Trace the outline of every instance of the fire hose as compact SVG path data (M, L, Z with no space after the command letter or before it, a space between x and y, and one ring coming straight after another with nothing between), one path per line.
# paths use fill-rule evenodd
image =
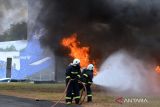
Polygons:
M87 90L85 84L80 81L77 82L80 83L83 87L82 92L80 97L80 101L79 104L82 104L84 101L87 94ZM60 103L60 102L64 97L71 82L72 81L74 80L69 80L69 81L63 93L63 96L53 105L50 107L56 107L57 104ZM81 100L83 93L84 90L85 92L83 99Z
M80 81L79 80L80 84L82 84L83 87L82 92L80 97L80 101L81 101L79 104L82 104L84 102L85 98L87 95L87 90L85 84ZM84 92L85 92L84 96L82 100L82 101L81 100L83 93Z

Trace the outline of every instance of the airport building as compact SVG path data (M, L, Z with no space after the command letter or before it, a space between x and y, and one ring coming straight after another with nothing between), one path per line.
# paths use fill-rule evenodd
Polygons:
M26 79L40 81L55 81L55 72L54 58L49 55L44 54L44 50L41 47L38 39L32 38L34 39L28 40L24 40L10 41L0 42L0 79L4 78L21 79Z

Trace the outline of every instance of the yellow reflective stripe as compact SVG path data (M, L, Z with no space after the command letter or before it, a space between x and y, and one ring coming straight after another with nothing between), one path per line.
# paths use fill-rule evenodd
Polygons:
M71 97L66 97L66 99L71 99Z
M93 96L90 94L88 95L86 96Z
M73 97L76 99L80 99L80 96L75 96L77 97Z
M87 77L89 76L86 74L82 74Z
M65 78L68 79L72 77L68 76Z
M82 76L78 75L76 75L80 78Z
M73 74L78 74L78 72L70 72Z
M68 105L72 103L70 102L65 103Z

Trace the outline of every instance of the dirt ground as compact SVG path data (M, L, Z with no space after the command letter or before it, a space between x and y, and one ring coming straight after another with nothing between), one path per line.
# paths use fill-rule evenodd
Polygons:
M37 100L46 100L55 102L59 100L64 94L63 93L65 88L65 84L41 84L23 83L8 83L6 84L0 84L0 94L3 95L16 96L22 98L28 98ZM160 107L160 97L147 97L148 103L126 103L120 104L115 101L115 99L118 97L110 96L106 95L107 91L103 91L99 89L95 86L93 86L93 101L92 103L88 103L85 101L82 105L82 107L143 107ZM63 98L61 102L61 103L65 103Z

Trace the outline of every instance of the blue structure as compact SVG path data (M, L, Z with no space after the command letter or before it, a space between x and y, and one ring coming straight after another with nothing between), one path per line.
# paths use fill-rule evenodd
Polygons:
M51 67L53 67L53 63L52 58L49 57L44 55L44 51L41 47L38 39L34 39L34 38L30 40L29 39L27 47L24 50L20 51L20 70L17 70L13 65L12 67L11 78L14 79L25 79L25 78L33 75L34 74L44 70L50 67L52 69ZM6 62L0 60L0 78L6 78ZM39 63L35 64L34 63L38 61L40 61Z

